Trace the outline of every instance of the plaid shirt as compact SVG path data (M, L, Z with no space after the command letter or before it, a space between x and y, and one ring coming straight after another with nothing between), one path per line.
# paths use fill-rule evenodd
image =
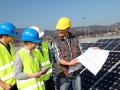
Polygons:
M59 63L59 62L62 58L62 54L57 46L57 44L53 41L52 41L49 48L50 48L51 54L55 55L54 56L54 58L55 62ZM78 45L80 50L81 50L81 54L82 53L82 49L80 41L78 40L79 41ZM69 45L69 44L68 43L68 45Z
M49 44L50 54L51 60L53 64L53 66L55 62L56 63L60 63L59 62L62 58L62 54L55 41L51 41L50 46ZM58 88L57 85L58 85L57 76L56 72L57 72L55 68L55 66L54 65L53 67L52 71L53 69L53 78L55 79L53 79L55 83L55 87ZM82 54L82 49L79 39L78 41L79 43L78 44L79 48L81 51ZM69 45L69 44L68 43L68 45Z

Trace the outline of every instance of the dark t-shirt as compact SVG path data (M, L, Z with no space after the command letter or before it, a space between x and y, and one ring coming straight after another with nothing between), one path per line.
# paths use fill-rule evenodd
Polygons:
M0 41L1 44L5 46L9 53L11 54L10 48L10 44L7 44L7 46L2 42Z

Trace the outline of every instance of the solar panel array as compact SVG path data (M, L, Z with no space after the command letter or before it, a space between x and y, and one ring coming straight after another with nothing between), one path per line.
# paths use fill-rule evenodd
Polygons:
M91 72L90 72L86 69L84 67L84 71L81 73L82 89L83 90L90 90L88 89L93 90L112 90L119 87L120 85L120 83L117 82L120 82L120 52L110 52L106 62L105 63L102 68L95 77ZM82 67L82 69L81 72L83 69ZM117 88L116 90L118 90Z
M117 39L101 39L99 40L95 43L83 43L81 44L83 48L83 50L86 50L90 47L98 47L102 49L113 51L120 51L120 38L115 38Z
M120 50L118 46L118 48L112 51L113 48L115 48L117 44L119 46L119 43L120 39L114 40L115 39L108 40L104 40L104 39L102 40L98 40L98 42L97 43L93 43L87 44L87 43L85 44L84 42L84 48L87 47L85 48L89 48L89 46L99 46L101 48L110 49L111 51L109 54L109 55L106 61L102 67L102 68L95 77L95 75L94 75L87 69L83 66L82 65L81 71L81 75L80 73L81 77L82 84L81 87L82 85L82 90L120 90L120 52L117 50ZM105 41L104 45L103 46L103 42L101 41ZM112 44L114 43L115 45Z

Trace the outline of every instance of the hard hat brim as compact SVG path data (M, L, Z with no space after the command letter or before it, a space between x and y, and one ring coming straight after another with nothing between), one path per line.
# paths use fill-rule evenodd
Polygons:
M11 36L17 36L18 34L18 32L13 33L15 34L8 34Z
M41 43L43 41L41 40L35 40L31 42L37 43Z
M43 37L45 33L42 31L39 33L39 38Z
M42 39L38 40L21 40L24 41L28 41L36 43L41 43L42 41Z
M9 33L4 32L0 33L0 34L4 34L10 36L17 36L18 34L18 32L13 33Z

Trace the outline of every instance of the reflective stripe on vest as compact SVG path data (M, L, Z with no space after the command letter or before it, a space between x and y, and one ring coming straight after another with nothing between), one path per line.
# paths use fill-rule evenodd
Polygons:
M40 82L39 82L35 84L25 88L21 89L22 90L32 90L40 86L44 85L44 82L42 81ZM45 90L45 87L44 89L42 88L38 88L38 90Z
M48 43L46 42L42 42L42 48L44 56L44 62L41 62L42 65L46 66L50 64L49 55L49 50L48 52L49 47L48 49ZM52 74L52 68L44 75L44 79L45 81L49 79Z
M24 67L23 72L26 73L32 73L36 72L40 70L39 63L39 58L35 50L32 51L32 56L33 54L34 60L31 56L30 53L25 50L25 48L21 48L18 52L18 54L19 54L22 61L22 63ZM30 78L32 79L21 80L17 80L17 83L18 89L23 90L34 90L32 89L37 90L45 90L45 86L43 80L42 82L41 78Z
M14 64L13 66L14 62L13 64L14 55L14 51L11 45L10 44L10 49L11 55L9 52L6 47L2 44L0 44L0 78L3 82L13 85L15 84L15 79L13 74L14 70Z
M42 68L43 67L47 65L50 64L50 60L48 60L42 63L41 64Z
M48 47L48 43L47 42L43 42L41 43L42 47L43 55L38 49L34 49L36 50L36 53L37 51L40 58L40 62L42 67L47 66L50 64L49 55ZM52 70L50 71L49 71L44 75L40 78L43 78L45 81L49 79L52 74Z
M2 81L6 81L7 80L14 77L14 73L12 73L8 75L3 77L4 78L1 78Z
M2 67L0 67L0 71L2 71L14 65L14 62L12 60L11 62L7 64Z
M34 90L32 89L41 90L45 90L44 83L43 81L38 81L37 83L33 84L32 84L21 89L22 90ZM19 84L24 85L27 83L33 82L37 79L35 78L31 78L33 79L23 80L17 80L17 84L21 85ZM40 88L42 89L37 89ZM38 78L38 80L39 80L39 79Z
M22 84L33 81L34 80L36 79L34 78L30 78L32 79L22 80L17 80L17 82L18 84Z

